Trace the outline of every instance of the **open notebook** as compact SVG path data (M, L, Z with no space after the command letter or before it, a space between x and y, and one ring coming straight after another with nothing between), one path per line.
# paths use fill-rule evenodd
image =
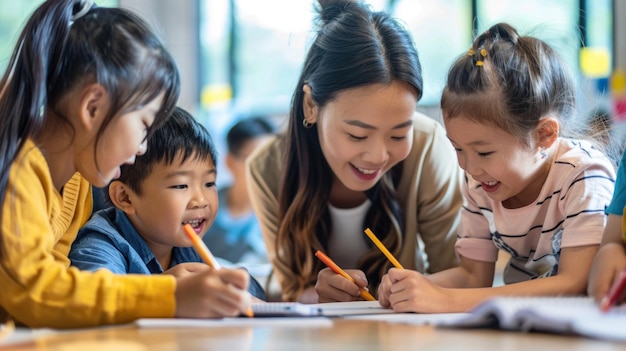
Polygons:
M254 312L255 316L261 317L268 316L315 316L338 317L353 315L387 314L394 313L393 310L381 307L378 301L351 301L349 302L338 302L311 304L305 304L294 302L279 302L257 303L252 304L252 308Z
M377 301L355 301L346 302L311 304L304 304L293 302L281 302L253 303L252 307L254 314L254 318L249 318L244 316L232 318L210 319L155 318L141 318L134 323L142 328L175 327L199 327L262 326L266 327L275 326L288 326L293 327L302 326L307 327L320 326L325 327L333 325L331 317L382 314L393 314L393 310L381 307Z
M580 335L593 338L621 341L626 341L626 306L615 307L607 313L603 313L598 306L591 298L585 297L498 297L487 300L473 309L470 313L461 315L457 318L443 320L437 325L447 327L480 328L487 327L518 331L534 331L551 333ZM408 315L403 319L394 320L395 322L412 324L412 316Z

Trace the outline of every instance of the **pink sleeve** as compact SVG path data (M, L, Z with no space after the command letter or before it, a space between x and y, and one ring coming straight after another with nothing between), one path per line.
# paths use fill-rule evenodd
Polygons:
M474 260L486 262L495 262L498 257L498 249L492 241L488 221L486 216L493 216L493 211L486 209L480 209L468 190L472 185L466 178L463 183L462 190L464 198L464 203L461 212L461 222L459 230L459 236L455 245L456 255L461 256Z

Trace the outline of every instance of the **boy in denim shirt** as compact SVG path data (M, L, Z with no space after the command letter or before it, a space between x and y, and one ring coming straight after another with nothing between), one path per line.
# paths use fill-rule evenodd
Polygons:
M216 154L210 133L188 113L180 108L176 108L167 124L155 131L148 141L148 150L133 163L122 165L120 176L108 186L108 198L114 206L97 212L93 216L80 231L72 246L69 256L73 265L80 269L93 271L104 268L119 274L149 274L170 273L181 270L209 269L190 262L202 262L183 230L183 225L189 223L199 236L203 236L212 224L219 206L216 185ZM266 296L257 281L251 278L248 290L255 297L264 300Z

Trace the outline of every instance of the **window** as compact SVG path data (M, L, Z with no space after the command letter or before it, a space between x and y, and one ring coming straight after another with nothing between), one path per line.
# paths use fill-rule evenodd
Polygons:
M202 12L200 17L202 45L201 106L213 122L224 125L234 116L253 113L266 114L287 114L292 93L314 30L312 26L314 1L270 0L260 2L256 0L200 0ZM580 68L579 53L584 44L612 52L612 0L584 0L582 9L580 0L443 0L438 1L418 0L368 0L374 9L388 11L402 21L413 34L422 63L424 82L424 94L419 104L423 106L438 106L448 69L454 60L468 49L475 32L479 33L497 22L506 21L515 26L522 35L533 35L545 40L556 49L575 73Z
M26 21L30 15L43 1L26 1L4 0L0 0L0 7L3 11L0 11L0 72L4 72L10 58L18 37ZM115 0L99 0L97 5L105 7L116 7L119 1Z
M200 8L200 46L201 64L198 70L201 89L200 105L209 115L232 116L251 113L270 114L285 114L313 31L312 25L314 0L299 1L287 0L198 0ZM612 0L366 0L377 10L389 11L406 25L413 34L423 67L424 93L420 106L437 106L448 68L455 58L468 48L474 33L483 31L495 22L506 21L517 27L521 34L537 35L555 47L574 71L583 73L581 80L584 85L587 80L606 79L613 64ZM42 2L0 0L0 70L4 71L19 32L29 14ZM117 6L117 0L97 0L98 6ZM591 65L586 65L591 57Z
M497 22L507 22L515 27L521 35L529 35L537 37L545 41L557 50L572 71L578 67L578 55L582 38L578 31L579 7L579 0L526 0L522 1L508 0L477 0L477 25L478 33L481 33Z
M0 8L3 8L0 12L0 71L4 72L9 60L22 27L29 14L32 13L39 4L40 2L28 1L0 0Z
M285 111L290 101L290 96L294 88L307 47L313 14L312 2L285 0L269 0L265 1L249 0L209 0L201 2L201 39L204 69L201 96L201 104L214 112L229 110L236 115L240 111Z
M393 15L403 21L406 27L412 32L420 58L424 83L424 89L423 96L419 103L423 105L438 106L441 93L445 85L448 71L454 60L468 49L472 39L471 3L466 0L450 0L434 2L427 0L397 0L391 9ZM445 45L441 44L445 41Z

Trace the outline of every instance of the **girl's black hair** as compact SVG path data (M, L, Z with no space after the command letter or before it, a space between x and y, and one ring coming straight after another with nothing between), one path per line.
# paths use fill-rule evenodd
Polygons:
M101 84L106 90L110 101L110 109L97 134L96 146L112 119L139 108L163 94L163 100L150 131L160 127L168 118L178 98L180 90L179 73L174 61L159 39L143 20L128 10L113 8L101 8L92 6L92 2L82 0L47 0L34 11L22 30L6 70L0 82L0 203L4 203L8 190L9 171L17 155L26 141L40 131L46 118L54 116L63 119L69 124L59 109L59 102L74 88L93 83Z

